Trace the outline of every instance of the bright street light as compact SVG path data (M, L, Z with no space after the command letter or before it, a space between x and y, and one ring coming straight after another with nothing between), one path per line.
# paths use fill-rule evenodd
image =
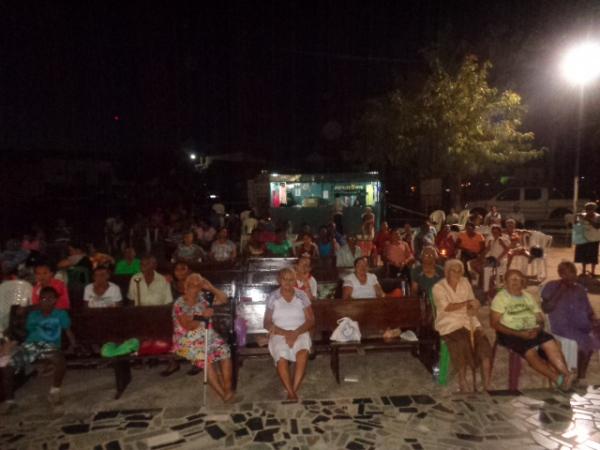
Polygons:
M195 153L190 153L189 157L192 161L196 160L197 156Z
M600 44L588 41L577 45L573 47L566 53L562 62L561 67L563 74L568 81L576 85L583 86L597 78L600 74Z
M573 189L573 215L577 214L577 205L579 197L580 154L584 113L584 91L585 85L591 83L600 76L600 44L590 41L585 41L569 49L562 60L561 66L561 70L565 78L571 83L579 87L579 107L575 162Z

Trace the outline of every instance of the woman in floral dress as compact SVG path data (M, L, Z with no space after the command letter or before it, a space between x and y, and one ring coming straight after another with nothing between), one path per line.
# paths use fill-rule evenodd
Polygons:
M202 318L207 319L213 316L214 312L205 298L202 291L207 291L213 294L215 299L214 304L225 304L228 299L224 292L216 288L207 280L196 273L191 273L185 281L184 294L174 302L172 315L174 332L172 352L188 360L197 367L204 368L205 358L205 324ZM234 399L234 393L232 387L232 366L230 356L230 349L223 339L212 329L208 329L208 380L210 385L225 402Z

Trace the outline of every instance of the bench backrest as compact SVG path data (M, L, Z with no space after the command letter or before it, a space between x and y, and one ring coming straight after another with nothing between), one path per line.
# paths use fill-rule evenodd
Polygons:
M358 322L361 333L363 339L376 338L382 337L386 328L399 328L403 331L410 329L420 336L423 330L432 327L428 320L427 303L420 297L404 297L402 298L366 299L344 300L320 300L313 303L313 309L315 316L315 326L312 333L314 340L328 340L331 333L337 326L338 319L348 317Z

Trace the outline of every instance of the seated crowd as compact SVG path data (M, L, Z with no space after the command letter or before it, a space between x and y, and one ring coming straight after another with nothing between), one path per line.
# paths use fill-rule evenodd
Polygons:
M563 264L559 270L560 281L549 283L542 292L543 304L539 305L524 288L526 284L523 267L530 258L523 239L527 231L517 229L515 219L505 220L503 229L500 214L493 208L484 219L475 215L460 231L451 213L446 224L433 224L425 219L415 233L409 224L400 229L391 229L385 221L376 233L373 221L367 219L362 235L342 235L333 220L314 235L309 226L303 226L301 234L290 236L284 228L275 228L269 220L257 220L252 212L235 224L240 228L233 231L217 211L212 224L195 220L186 228L178 220L165 227L163 212L156 212L147 223L134 224L127 235L122 219L112 217L105 226L107 254L92 248L88 254L82 245L70 239L68 227L62 225L60 237L67 253L54 265L48 263L43 234L24 239L20 249L15 249L1 262L7 279L15 279L15 260L25 263L24 253L33 257L32 309L27 316L27 336L20 346L3 338L0 357L7 409L14 408L13 385L14 373L31 370L30 365L38 359L54 365L54 377L50 395L53 402L57 402L66 367L60 338L65 331L71 349L77 344L70 330L69 310L72 306L69 296L72 275L83 274L83 306L89 308L119 307L129 302L135 306L173 305L173 329L172 352L193 363L192 375L206 366L211 387L226 402L234 399L230 350L225 340L206 324L214 312L206 297L210 292L215 304L227 303L226 294L196 272L212 265L223 267L234 264L242 258L295 257L295 265L279 271L279 286L267 299L263 327L269 331L268 346L278 374L290 400L297 400L311 348L310 331L314 324L311 302L318 301L317 279L310 273L315 261L331 261L343 276L341 294L343 300L386 297L377 275L402 281L405 295L426 295L434 310L434 326L448 347L461 391L468 390L466 380L467 368L481 367L483 387L489 390L491 375L491 346L477 317L480 306L472 288L490 289L489 280L502 267L506 287L494 286L490 322L497 335L498 343L521 355L534 369L564 389L570 388L575 376L552 335L544 331L544 312L549 313L551 330L577 342L584 356L582 364L586 366L592 351L600 348L600 342L592 334L593 318L585 290L576 283L571 265ZM171 274L159 274L156 253L164 249L164 242L170 242L174 251L164 259L171 262ZM111 280L113 276L129 278L126 293ZM578 321L568 322L561 318L572 311L575 304L578 310ZM166 377L180 368L175 360L161 374ZM489 235L483 236L482 227L488 227ZM145 256L136 257L140 249Z

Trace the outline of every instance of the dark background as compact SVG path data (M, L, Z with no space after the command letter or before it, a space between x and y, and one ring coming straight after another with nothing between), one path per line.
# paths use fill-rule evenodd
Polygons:
M31 165L43 157L71 157L111 160L119 179L139 183L158 176L166 185L188 177L201 185L215 183L214 178L182 174L188 168L187 151L209 154L243 152L264 162L252 163L222 184L241 190L246 177L262 168L285 172L311 169L344 171L342 152L353 145L353 125L364 109L366 100L398 86L408 92L418 89L428 73L426 56L437 55L451 68L471 52L494 63L490 81L500 89L511 88L520 93L531 111L524 126L536 133L536 146L549 148L547 159L538 163L546 168L548 182L568 189L572 182L574 141L576 130L577 92L561 79L557 69L561 53L569 44L587 36L598 37L600 6L598 1L532 1L460 2L435 0L397 1L294 1L150 2L146 1L102 2L19 1L2 3L0 15L2 22L0 146L4 168L23 158ZM586 91L586 125L584 129L582 170L584 189L597 183L598 84Z

